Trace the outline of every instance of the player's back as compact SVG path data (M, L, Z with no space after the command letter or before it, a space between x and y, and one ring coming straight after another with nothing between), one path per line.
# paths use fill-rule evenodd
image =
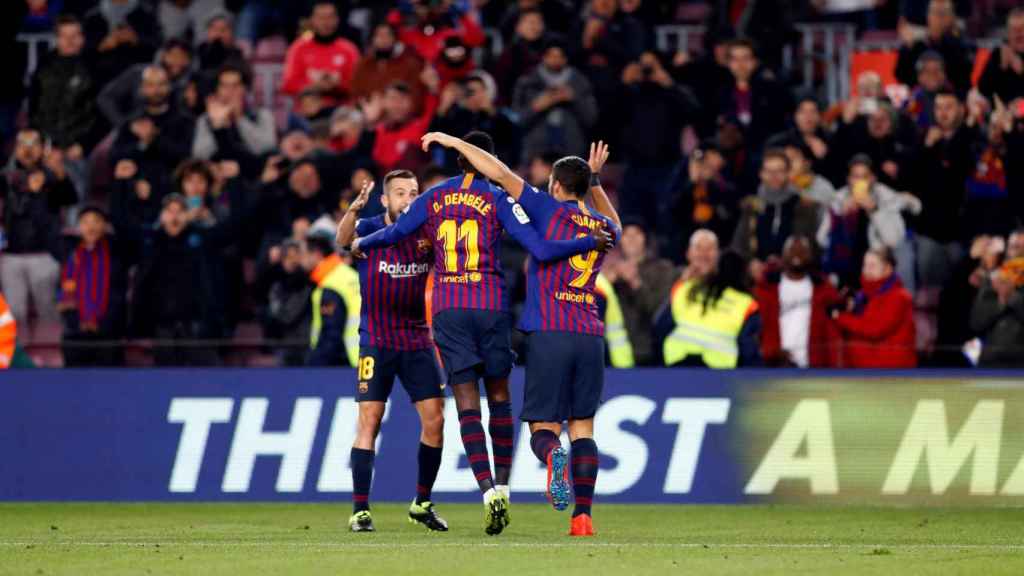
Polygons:
M540 262L533 258L529 261L526 305L519 323L520 329L527 332L540 331L562 331L601 336L604 332L604 325L599 312L595 284L606 254L595 250L563 260ZM528 187L519 200L529 211L539 233L547 240L566 240L587 236L600 229L607 229L617 236L619 232L610 220L590 208L581 200L559 202L545 193Z
M498 215L499 203L509 201L506 193L483 178L471 173L444 181L425 193L429 198L428 215L425 227L434 244L435 259L432 309L434 315L451 308L506 311L507 305L500 255L500 243L503 227Z

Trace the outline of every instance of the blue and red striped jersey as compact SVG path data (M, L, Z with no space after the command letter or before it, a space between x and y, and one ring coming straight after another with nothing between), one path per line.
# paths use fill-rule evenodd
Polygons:
M360 345L399 350L416 350L430 347L432 343L426 319L424 294L431 263L433 258L431 241L421 235L413 235L392 246L366 250L366 258L357 260L357 269L360 276L361 299ZM382 214L372 218L360 219L356 225L356 234L363 237L386 227L385 218Z
M361 250L392 245L422 228L426 236L432 240L435 258L432 308L434 315L451 308L508 311L508 306L500 255L500 239L503 231L507 231L534 256L543 261L565 258L595 249L596 241L591 237L546 241L531 225L530 220L523 208L503 190L481 177L466 174L440 183L417 197L395 224L359 240Z
M604 260L604 254L597 251L590 251L564 260L540 262L531 257L528 266L526 303L518 326L521 331L562 331L601 336L604 332L604 325L600 314L595 286L597 276ZM529 185L525 185L520 201L544 237L550 240L561 240L581 237L603 228L608 229L616 240L622 233L612 221L588 207L582 200L561 202Z

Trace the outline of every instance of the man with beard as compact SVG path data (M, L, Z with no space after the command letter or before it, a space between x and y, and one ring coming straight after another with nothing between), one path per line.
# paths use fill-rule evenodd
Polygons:
M813 252L809 238L802 236L792 236L787 240L782 253L782 271L767 273L765 278L754 290L762 318L761 351L765 363L770 366L821 367L832 367L837 365L840 342L837 332L829 317L830 309L841 303L840 295L827 279L813 271Z
M409 518L434 531L448 531L447 523L437 514L431 501L431 491L440 465L443 440L444 389L426 318L424 294L433 256L431 239L422 232L392 246L368 250L365 258L357 260L361 292L360 351L357 367L358 381L359 423L351 454L353 481L353 513L349 528L354 532L373 531L368 499L372 475L375 442L394 381L397 375L420 416L422 430L418 455L417 495L409 510ZM356 234L364 237L397 221L420 192L414 173L398 169L385 175L381 200L386 212L374 217L357 218L369 199L372 183L364 183L362 190L339 223L336 240L339 245L348 246Z
M410 87L416 109L422 106L424 88L420 82L420 76L424 67L424 63L417 53L398 41L396 28L386 22L381 22L374 27L371 37L370 45L356 67L350 87L353 98L359 100L367 99L384 92L391 83L398 81L403 82Z
M145 95L139 91L144 82L144 73L154 64L137 64L126 69L104 87L97 98L97 107L111 125L116 128L135 115L146 106ZM163 45L156 59L156 64L165 70L169 84L168 101L177 112L183 109L183 93L188 82L192 61L191 47L182 40L172 38Z
M337 35L340 22L338 11L333 2L324 0L314 2L310 18L311 31L296 40L289 48L286 59L282 89L284 93L294 97L307 88L312 88L321 94L326 104L332 107L346 102L350 96L350 86L359 57L359 50L352 42Z

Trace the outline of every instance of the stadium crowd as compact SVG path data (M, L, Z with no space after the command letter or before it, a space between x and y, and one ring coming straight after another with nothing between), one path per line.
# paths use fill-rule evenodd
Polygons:
M146 342L156 365L211 365L239 361L226 344L253 334L258 355L286 365L303 364L308 352L314 267L335 249L325 243L365 182L402 168L418 174L421 190L458 171L455 157L444 150L420 151L419 138L428 131L491 133L499 156L543 189L555 159L571 153L585 158L590 141L610 142L614 167L604 178L623 215L624 234L601 274L611 364L661 365L841 367L1020 366L1024 360L1024 11L987 3L913 0L902 2L775 1L655 2L639 0L400 1L386 2L179 0L12 0L7 7L4 86L0 88L0 131L9 156L1 183L0 289L16 325L24 343L60 325L64 366L148 363L128 342ZM830 106L795 85L781 55L797 19L856 23L861 30L898 25L901 46L894 75L910 89L902 102L890 97L877 73L862 73L849 100ZM707 28L701 53L657 51L654 27L673 22L701 6ZM22 86L27 64L16 33L53 33L54 43ZM503 252L514 308L523 301L525 253L510 241ZM1006 34L973 83L974 37L1005 26ZM284 66L273 101L255 89L255 67L276 59ZM374 198L361 215L383 210Z

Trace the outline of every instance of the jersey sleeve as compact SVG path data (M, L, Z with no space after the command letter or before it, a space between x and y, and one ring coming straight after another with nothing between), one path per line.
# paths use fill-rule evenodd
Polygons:
M531 224L531 220L524 209L508 195L498 198L497 207L497 215L503 226L515 240L525 248L539 261L561 260L579 254L596 249L596 240L591 236L569 240L562 240L550 241L543 239Z
M543 192L528 184L524 184L523 190L518 201L529 217L542 222L549 219L551 215L557 207L558 201L548 194Z
M428 215L428 210L433 194L425 194L420 196L409 206L404 214L393 224L360 239L359 247L362 251L394 245L415 232L426 222Z
M386 227L384 226L383 219L375 218L362 218L356 221L355 230L356 236L362 238L366 237Z

